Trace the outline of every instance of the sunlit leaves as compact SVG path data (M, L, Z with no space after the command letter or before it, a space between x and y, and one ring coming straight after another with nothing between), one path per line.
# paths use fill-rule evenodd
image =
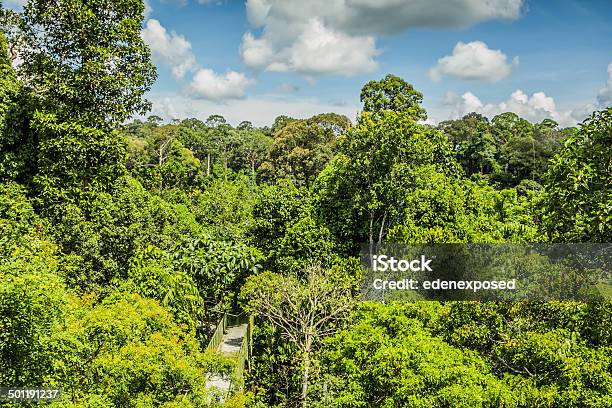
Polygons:
M612 108L608 109L595 113L581 125L580 130L566 141L560 153L553 158L545 181L544 223L550 238L555 241L586 242L612 242Z
M100 0L85 2L81 0L61 0L50 7L46 1L29 1L24 10L21 28L22 45L20 51L23 62L20 68L28 86L35 92L43 111L54 114L62 120L79 122L91 127L101 128L118 125L135 113L144 113L150 107L144 96L156 78L156 70L150 60L150 52L139 34L143 20L144 4L139 0L122 0L118 1Z

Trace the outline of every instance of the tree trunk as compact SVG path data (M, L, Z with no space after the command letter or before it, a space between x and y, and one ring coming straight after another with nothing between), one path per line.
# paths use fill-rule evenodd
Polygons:
M228 155L227 151L224 151L223 159L224 175L224 180L227 181L228 163L228 159L227 155Z
M163 154L163 148L164 147L160 146L158 164L160 181L159 182L159 190L162 191L163 191L163 175L161 169L162 166L164 161Z
M372 209L370 212L369 234L369 260L371 264L373 261L373 246L374 242L373 235L374 211Z
M309 332L306 336L304 347L304 366L303 371L302 386L301 399L303 408L307 408L308 385L309 381L309 375L311 360L311 352L313 339L311 334Z
M309 350L305 352L304 361L304 366L302 384L302 390L301 394L302 406L303 408L307 408L308 381L310 365L310 352Z
M385 210L381 224L381 228L380 228L378 240L379 248L380 250L380 245L382 242L383 235L384 231L386 218L387 217L387 213Z

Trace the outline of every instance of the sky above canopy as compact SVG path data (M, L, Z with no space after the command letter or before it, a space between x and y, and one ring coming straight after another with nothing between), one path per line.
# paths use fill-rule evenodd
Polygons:
M211 114L222 114L233 124L247 119L257 125L270 125L278 114L304 118L324 111L342 113L354 119L360 108L359 92L365 82L393 73L403 78L424 94L424 106L432 123L477 111L490 117L510 110L534 122L549 117L565 126L574 125L596 109L612 105L612 8L609 1L533 0L250 0L148 0L145 26L142 35L151 48L154 62L159 70L159 78L148 98L153 102L153 113L168 119L192 117L205 118ZM7 0L14 5L23 0Z

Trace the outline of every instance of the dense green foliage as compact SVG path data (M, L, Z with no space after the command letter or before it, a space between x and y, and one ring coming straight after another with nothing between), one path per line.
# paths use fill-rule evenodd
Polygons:
M533 124L511 112L490 119L474 113L433 126L420 123L427 115L421 103L423 97L411 84L393 75L365 84L361 92L363 110L354 123L344 116L326 112L303 120L280 115L269 127L256 127L245 121L234 127L220 115L164 122L159 116L125 122L148 108L144 95L157 75L140 35L145 7L141 0L60 0L54 3L30 0L22 13L0 19L0 54L0 385L61 387L64 395L52 407L207 407L211 406L342 407L612 407L612 308L610 302L398 302L387 304L359 302L360 243L471 243L612 242L612 109L596 112L577 128L562 129L552 119ZM205 348L223 312L256 316L253 349L243 391L222 403L208 383L209 375L232 375L236 361ZM16 71L9 45L20 49L21 63Z
M261 171L264 178L272 180L282 178L292 179L296 184L308 187L333 157L336 150L337 138L350 127L350 121L346 117L334 114L321 114L306 120L294 120L284 126L274 133L273 141L268 154L268 160L261 164Z
M512 113L505 113L495 116L491 121L479 114L471 113L458 120L446 121L439 124L438 128L446 134L453 145L458 160L467 176L479 175L502 187L518 185L529 181L541 184L548 166L548 162L561 147L561 142L569 136L575 133L575 128L560 129L557 123L549 119L534 125Z
M145 7L141 0L99 0L93 1L71 0L59 0L51 6L45 1L32 0L27 3L23 12L19 51L24 63L19 66L36 96L37 103L44 112L54 113L63 120L74 121L98 128L120 123L135 113L144 113L150 105L142 98L156 78L155 68L150 61L150 53L140 35Z
M612 108L595 113L581 125L580 131L566 140L563 149L551 162L550 168L546 176L547 185L545 223L548 232L553 240L562 241L612 242L612 149Z
M420 302L410 305L399 303L387 305L363 304L354 316L350 328L343 330L327 341L321 357L321 373L318 386L322 406L354 407L359 406L489 406L512 407L563 406L603 407L612 404L611 350L608 345L593 349L593 339L583 331L592 306L573 303L528 304L468 303L461 302L442 305L435 302Z

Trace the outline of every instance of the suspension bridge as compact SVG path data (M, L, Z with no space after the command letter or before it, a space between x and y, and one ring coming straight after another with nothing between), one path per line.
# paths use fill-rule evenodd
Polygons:
M211 374L207 380L207 387L215 392L219 397L221 403L229 397L243 388L244 384L243 376L245 369L249 370L250 358L252 351L252 333L254 325L254 320L253 316L245 316L243 315L235 316L224 313L217 325L214 333L207 347L207 350L213 350L233 360L234 364L234 369L233 373L229 375L217 374Z

